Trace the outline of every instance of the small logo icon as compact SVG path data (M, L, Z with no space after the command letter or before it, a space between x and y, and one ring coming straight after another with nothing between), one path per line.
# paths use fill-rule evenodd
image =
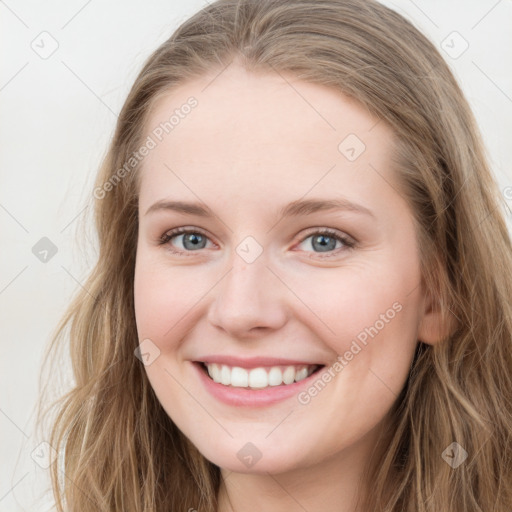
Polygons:
M469 44L467 40L459 33L456 31L452 31L441 43L441 48L453 59L457 59L469 48Z
M240 461L249 468L253 466L262 458L262 454L260 450L252 443L248 442L237 452L237 456Z
M32 248L32 252L41 262L46 263L58 252L58 248L51 240L46 237L42 237Z
M58 49L59 45L56 39L49 33L46 31L42 31L31 43L31 47L36 54L41 58L45 60L47 59Z
M44 469L48 469L54 461L57 455L56 450L48 443L45 441L39 444L31 453L31 457L40 467Z
M248 236L237 246L236 251L239 256L247 263L251 263L255 261L263 252L263 248L252 236Z
M160 350L156 344L152 340L148 338L143 340L135 350L134 355L146 366L150 366L160 355Z
M443 451L442 456L446 463L450 465L454 469L461 465L467 458L468 454L462 446L456 442L453 442Z
M338 145L339 152L347 158L350 162L354 161L365 151L366 147L362 140L355 134L351 133Z

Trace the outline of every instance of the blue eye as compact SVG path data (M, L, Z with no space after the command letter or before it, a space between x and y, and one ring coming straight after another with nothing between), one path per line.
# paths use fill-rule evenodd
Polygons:
M166 244L171 247L171 251L178 254L204 249L209 237L197 230L193 230L185 228L178 228L166 233L160 238L159 243L161 246ZM184 251L179 249L175 250L172 246L171 239L182 237L181 238Z
M307 240L311 239L309 246L313 251L321 257L328 257L337 254L341 251L355 247L356 243L352 238L342 234L337 231L328 228L318 229L315 231L310 231L311 234L301 239L300 245L305 244ZM210 241L207 235L198 229L191 229L182 227L170 231L163 234L159 240L159 245L167 245L172 253L179 255L188 255L187 253L198 251L205 248L207 244ZM182 248L178 247L176 248L172 242L174 238L181 239Z
M345 249L349 249L355 247L355 242L350 238L344 235L339 234L338 232L330 229L322 229L314 232L302 240L301 244L305 244L307 240L312 239L307 245L310 247L317 253L328 253L327 256L331 256L333 252L336 254L345 247Z
M321 258L327 258L338 255L340 252L352 249L356 246L356 242L350 237L328 228L324 228L309 232L312 233L301 240L300 245L304 244L313 249L313 254L314 254ZM306 243L309 239L310 243Z

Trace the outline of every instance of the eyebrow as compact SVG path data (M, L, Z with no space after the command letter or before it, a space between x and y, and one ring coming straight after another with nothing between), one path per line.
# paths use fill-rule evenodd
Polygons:
M300 199L292 202L285 206L278 212L278 216L283 217L295 217L308 215L323 211L341 210L354 212L364 214L376 218L372 211L362 205L351 202L346 199L341 198L328 200L318 199ZM203 203L166 200L159 200L149 207L145 214L146 216L150 213L163 210L174 211L179 213L204 217L216 217L211 209Z

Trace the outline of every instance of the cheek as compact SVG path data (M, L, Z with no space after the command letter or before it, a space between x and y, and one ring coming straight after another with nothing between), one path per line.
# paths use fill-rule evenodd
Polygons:
M308 305L322 320L322 342L329 346L337 355L330 366L330 375L321 382L316 381L298 397L299 403L304 404L303 417L295 416L295 420L304 422L307 429L310 407L321 412L325 426L323 431L326 438L335 439L341 429L354 440L381 421L399 395L406 381L417 342L419 291L410 285L416 278L414 266L399 270L397 266L389 265L385 274L381 268L345 269L333 280L308 280ZM315 428L312 424L310 435L314 436ZM306 287L296 294L306 293ZM348 441L345 437L340 442Z
M185 320L208 288L206 283L198 278L191 269L192 267L180 267L170 268L141 256L137 261L134 280L134 290L135 312L137 327L140 339L148 337L156 340L160 348L164 349L163 342L169 344L186 324Z
M137 259L134 278L134 292L135 314L139 343L147 343L148 338L152 360L145 368L146 374L153 390L163 408L173 420L184 420L198 413L187 399L179 382L183 381L182 368L178 357L180 343L190 326L193 307L204 292L198 289L192 274L183 267L169 268L156 261L145 250L140 250L137 255ZM187 428L187 423L183 424L179 423L180 428Z
M419 277L419 268L411 258L407 266L391 257L383 264L345 267L332 272L329 279L316 272L316 279L304 279L301 290L297 290L297 295L307 297L308 305L322 322L314 321L322 327L318 331L324 343L336 353L331 364L334 384L331 388L337 390L336 394L345 411L361 411L367 402L373 404L361 417L375 416L375 420L382 416L399 394L406 380L417 343L417 332L420 316L420 291L416 284ZM328 398L326 394L317 401L318 405Z
M407 268L400 271L389 264L384 272L380 266L376 267L331 269L323 275L316 270L314 278L303 277L295 282L293 286L299 297L306 297L305 303L321 322L322 327L323 341L332 347L339 355L349 350L352 342L357 339L363 345L375 337L394 339L397 344L403 339L410 339L416 332L419 306L418 295L413 291L416 277L414 269L407 276Z

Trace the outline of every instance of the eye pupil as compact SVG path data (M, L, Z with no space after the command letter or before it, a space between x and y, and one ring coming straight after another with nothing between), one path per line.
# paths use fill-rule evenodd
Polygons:
M185 248L189 249L193 249L204 248L204 244L202 247L197 247L199 246L201 242L205 242L207 240L200 234L192 233L188 233L183 235L183 244ZM190 246L186 246L189 241L192 245Z
M323 235L320 235L313 238L312 244L314 249L320 249L320 252L324 252L336 249L336 240L335 238Z

